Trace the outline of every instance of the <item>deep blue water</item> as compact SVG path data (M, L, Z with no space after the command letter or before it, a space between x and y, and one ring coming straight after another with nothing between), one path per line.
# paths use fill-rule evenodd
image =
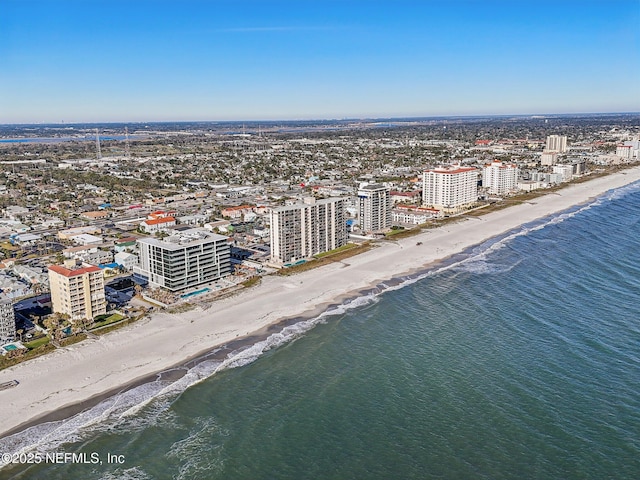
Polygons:
M221 370L216 362L203 362L177 384L146 385L69 422L36 428L16 440L31 445L40 436L41 452L53 447L59 451L125 455L124 465L62 465L0 470L0 477L62 479L518 479L636 479L640 472L640 183L606 195L591 204L529 225L475 248L464 260L379 294L358 299L350 306L288 330L296 341L285 341L282 335L246 351Z

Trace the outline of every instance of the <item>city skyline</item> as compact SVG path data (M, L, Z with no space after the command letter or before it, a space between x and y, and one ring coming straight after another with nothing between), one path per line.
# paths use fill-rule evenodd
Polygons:
M640 21L640 4L636 1L508 1L398 2L330 1L316 4L287 1L259 2L149 1L126 2L34 1L4 1L0 27L0 123L45 123L272 120L490 115L640 112L640 34L635 27Z

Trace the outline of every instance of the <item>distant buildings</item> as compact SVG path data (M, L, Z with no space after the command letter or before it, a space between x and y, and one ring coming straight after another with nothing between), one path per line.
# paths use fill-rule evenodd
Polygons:
M547 136L545 150L560 153L565 153L567 149L567 136L552 135Z
M13 305L11 301L4 297L0 297L0 344L11 342L15 340L16 331L15 316Z
M503 195L517 188L518 174L519 174L518 167L514 164L508 164L498 161L494 161L490 164L488 164L483 167L482 176L482 186L487 189L488 193L496 195Z
M390 188L377 184L368 184L361 186L358 190L360 227L364 232L379 232L391 227L392 221L392 216L391 211L392 205L390 192Z
M121 266L128 271L134 270L132 269L139 264L138 255L122 251L114 255L114 262Z
M144 221L140 224L141 229L148 233L154 233L176 225L175 218L171 217L159 217L161 218L148 219Z
M176 232L162 240L151 238L144 238L138 239L139 254L139 265L134 267L134 273L147 279L152 287L163 287L172 291L178 291L212 281L231 273L230 248L227 237L215 234L200 228L193 228L187 230Z
M79 268L71 269L58 265L51 265L48 270L53 312L70 315L71 320L92 319L97 315L106 313L106 304L103 271L95 266L86 266Z
M640 158L640 141L635 140L633 141L627 141L623 144L617 146L616 151L616 155L626 160L631 160Z
M557 164L558 154L557 152L549 151L543 151L541 155L541 165L544 166L551 166Z
M478 172L475 168L455 166L437 168L423 172L423 205L438 209L448 213L453 213L473 204L478 200Z
M64 240L71 239L75 236L83 234L87 234L91 235L96 234L100 234L102 230L98 227L92 226L85 226L81 227L77 227L64 230L58 232L58 238Z
M332 250L346 244L348 240L345 211L345 199L338 197L318 200L311 197L305 199L304 203L273 208L270 213L270 220L271 258L273 262L284 263L306 258L316 254Z
M438 218L440 211L436 209L425 207L421 207L413 205L397 205L392 211L392 218L393 224L404 225L416 225L423 224L434 218Z
M553 168L553 174L559 174L562 178L561 182L566 182L571 181L573 176L574 170L574 165L555 165Z
M253 212L253 207L249 205L239 205L241 206L229 207L225 208L221 210L221 216L226 217L233 219L241 219L245 215L249 214Z

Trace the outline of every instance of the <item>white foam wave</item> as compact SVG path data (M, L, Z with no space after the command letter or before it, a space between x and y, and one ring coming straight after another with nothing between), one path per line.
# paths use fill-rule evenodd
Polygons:
M21 453L34 450L51 451L63 444L78 441L95 431L108 430L112 432L137 431L154 424L161 418L164 425L171 421L169 409L173 399L186 389L223 370L248 365L270 350L295 340L319 324L326 322L329 316L344 315L347 311L376 303L382 293L398 290L421 280L450 270L481 274L489 274L505 271L516 266L517 262L511 265L500 265L491 261L491 256L507 246L517 238L562 222L609 200L614 200L640 189L640 182L610 192L579 208L527 225L496 240L492 240L476 247L468 257L454 263L417 275L405 278L395 284L381 283L368 294L352 299L313 318L295 323L246 348L232 352L222 361L203 361L191 368L179 379L173 382L163 381L150 382L108 399L89 410L66 420L37 425L15 435L0 439L0 451L10 453ZM138 474L137 470L129 468L131 475Z
M210 452L216 449L216 446L211 445L211 437L222 435L228 436L228 432L220 427L212 417L196 419L200 423L198 427L190 432L187 437L173 443L170 448L167 457L172 458L176 458L180 460L180 470L176 478L179 479L206 478L210 476L212 472L220 471L222 467L221 461L212 461L209 454L206 462L202 462L201 459L203 452Z
M602 203L603 199L599 198L576 209L553 216L544 218L541 222L538 221L523 225L519 229L502 237L497 240L492 240L475 248L470 256L443 269L452 269L469 273L482 274L488 274L503 273L508 271L515 267L521 260L517 259L515 263L507 265L497 263L491 260L497 252L508 246L516 239L520 237L527 236L534 232L541 230L551 225L557 225L582 213Z
M144 480L151 479L151 477L141 469L138 467L131 467L133 468L121 469L117 469L112 472L107 472L103 473L99 480Z
M65 420L40 424L18 433L0 440L0 451L11 453L24 453L35 450L42 452L54 451L64 444L81 441L98 432L117 433L139 431L161 420L164 426L170 425L172 421L170 406L173 400L186 389L208 378L222 370L239 367L252 363L266 352L297 339L317 325L325 322L328 317L343 314L347 311L377 302L378 293L371 293L354 299L327 311L316 317L293 324L246 348L232 352L222 361L206 360L198 363L191 368L180 378L172 382L163 380L147 383L107 399L88 410Z
M605 194L602 198L609 200L616 200L624 197L630 194L635 192L640 191L640 182L635 182L617 189L611 190Z

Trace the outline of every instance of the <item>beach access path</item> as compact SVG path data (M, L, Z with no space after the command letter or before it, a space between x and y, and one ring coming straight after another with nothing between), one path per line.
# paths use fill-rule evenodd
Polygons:
M271 276L263 278L261 284L228 298L216 302L206 311L199 307L185 313L175 314L159 312L126 327L96 338L92 338L1 371L0 383L18 379L18 386L0 392L0 435L29 422L34 422L48 414L116 389L183 362L215 347L251 334L287 318L318 315L330 305L354 296L360 291L396 276L424 269L429 265L524 224L583 203L610 190L640 180L640 166L575 184L524 203L473 218L468 218L400 240L383 242L369 251L345 260L290 276Z

